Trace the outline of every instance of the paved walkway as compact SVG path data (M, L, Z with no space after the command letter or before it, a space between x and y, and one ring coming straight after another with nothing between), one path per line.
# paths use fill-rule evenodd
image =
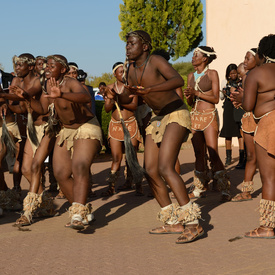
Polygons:
M219 194L208 191L207 198L196 200L202 207L202 224L206 234L198 241L183 245L176 245L175 241L178 235L164 235L158 236L148 234L148 230L161 224L156 219L156 214L159 210L159 206L154 199L147 197L136 197L133 191L121 192L110 198L100 198L99 194L106 189L105 179L109 171L111 162L110 157L98 157L91 170L94 174L95 190L98 196L92 200L96 221L85 230L80 232L63 227L68 220L68 213L64 213L69 206L66 200L54 200L61 213L60 216L36 221L29 227L24 227L29 231L20 231L12 226L19 215L11 212L0 219L0 274L138 274L275 274L275 263L274 258L275 244L273 240L258 240L243 238L243 233L258 226L258 207L261 194L259 172L255 176L255 192L252 201L237 203L230 202L223 204L219 204ZM194 165L194 157L193 150L187 146L180 154L180 159L182 176L188 187L192 180ZM236 147L233 152L234 162L228 169L232 184L232 194L237 193L245 171L233 169L237 162L238 152ZM22 198L26 195L28 184L24 179L21 184L24 190ZM8 184L12 187L12 176L5 173ZM225 157L225 148L221 146L220 150L222 161ZM146 194L150 191L145 181L144 186ZM118 184L123 184L123 171ZM138 154L141 162L143 154Z

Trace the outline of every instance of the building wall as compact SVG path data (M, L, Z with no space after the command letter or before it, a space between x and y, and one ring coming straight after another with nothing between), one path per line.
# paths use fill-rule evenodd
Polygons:
M226 82L225 79L225 71L227 66L231 63L236 63L237 65L243 61L247 50L251 48L257 48L259 41L262 37L271 33L275 33L275 0L206 0L206 40L207 46L212 46L215 50L218 56L216 60L214 60L210 67L217 70L220 78L220 86L223 87ZM220 130L222 126L222 115L223 111L221 101L218 106L220 121ZM220 145L224 144L224 138L220 138L219 143ZM234 145L238 145L237 138L233 139Z

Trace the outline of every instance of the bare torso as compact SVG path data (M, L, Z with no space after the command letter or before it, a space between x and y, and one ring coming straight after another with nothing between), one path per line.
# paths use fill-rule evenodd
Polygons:
M253 110L255 117L260 117L269 112L275 110L275 64L264 64L259 67L255 68L247 77L245 85L244 103L249 104L248 108Z
M202 76L198 85L203 92L204 94L212 96L213 95L214 95L212 88L212 82L209 76L209 71L211 70L207 70L203 76ZM204 100L198 100L197 102L196 109L199 111L208 110L206 109L211 109L215 108L215 104L212 103ZM194 88L195 86L194 72L190 76L190 80L187 84Z
M157 56L151 55L149 59L144 70L144 67L139 68L135 68L133 64L131 64L129 69L128 76L128 82L129 86L141 86L145 88L165 83L168 80L164 76L160 71L158 67L158 63ZM180 99L175 90L176 89L161 91L152 91L142 96L143 100L147 103L150 108L152 108L155 114L158 114L163 107L172 102L176 100Z
M49 103L50 103L54 102L55 109L60 120L64 127L76 129L84 123L85 123L89 120L94 117L88 105L88 103L85 104L75 103L71 101L60 98L55 98L57 99L49 99ZM78 80L73 80L69 78L65 78L63 83L61 86L61 92L65 93L69 93L72 92L71 89L71 83L72 81L76 81ZM47 92L49 88L47 84ZM82 86L80 83L78 84ZM83 89L86 91L84 88Z

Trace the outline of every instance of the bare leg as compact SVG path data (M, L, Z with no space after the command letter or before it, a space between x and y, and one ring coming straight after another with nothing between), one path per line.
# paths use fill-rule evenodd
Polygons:
M193 147L195 155L195 170L202 172L205 170L206 163L205 162L205 140L203 132L199 131L192 131L193 135L192 140Z
M154 196L161 207L164 207L170 204L171 204L171 200L169 196L168 190L165 183L159 173L158 163L159 157L159 149L157 145L153 140L150 134L146 136L144 155L145 168L147 173L147 179L150 186L154 195Z
M46 158L49 154L54 146L55 138L51 138L50 139L48 135L45 135L42 139L36 152L32 162L31 171L32 175L31 179L30 192L36 193L40 193L43 191L42 186L41 179L41 175L42 167Z
M20 183L21 183L22 174L21 170L22 168L22 164L24 149L25 144L26 140L24 137L20 143L18 142L16 143L17 151L16 158L13 170L13 177L14 189L17 191L21 191Z
M244 134L244 143L245 141L247 159L245 168L245 172L244 181L252 181L256 170L256 161L257 163L255 147L253 136L253 135L245 133Z
M31 168L33 157L33 151L29 139L27 139L24 148L23 158L22 169L22 173L27 180L31 183Z
M232 150L232 138L230 137L231 138L226 138L225 142L226 148L226 150Z
M260 202L260 210L261 218L260 222L261 226L245 234L246 237L258 238L261 237L274 238L275 233L274 232L274 227L270 226L272 220L274 225L275 192L275 157L267 153L267 151L256 143L255 145L256 149L256 153L262 184L262 198L261 202L264 201L262 206Z
M159 164L158 166L159 172L164 179L171 188L180 206L187 204L189 201L189 199L185 185L182 179L175 169L175 166L182 143L185 137L188 133L188 130L176 123L171 123L166 126L165 133L162 140L159 151Z
M112 160L111 171L119 171L123 155L123 142L121 141L116 140L112 138L110 138L110 144L112 156Z
M73 194L74 202L80 203L85 205L87 200L89 183L89 174L90 168L94 158L100 149L100 143L98 140L90 139L79 139L74 141L74 151L72 161L72 171L74 179Z
M219 156L218 149L218 133L211 125L205 129L204 132L204 133L206 144L209 154L210 159L213 166L213 170L214 172L224 170L224 166Z
M73 179L71 175L72 175L72 162L71 158L70 151L68 151L66 145L66 140L63 145L63 146L60 147L57 143L59 139L59 136L56 141L53 153L53 165L54 175L56 179L59 184L62 191L70 203L74 203L73 190Z

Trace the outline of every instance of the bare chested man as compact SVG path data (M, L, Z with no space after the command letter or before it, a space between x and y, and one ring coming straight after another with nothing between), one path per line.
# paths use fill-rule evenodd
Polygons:
M242 104L243 108L249 112L253 112L254 117L257 122L257 128L255 132L254 139L256 150L256 155L262 182L262 198L260 201L260 227L257 228L249 232L245 233L245 237L256 238L262 238L275 239L275 234L274 230L275 226L275 77L275 36L274 34L263 37L260 41L256 56L255 56L258 67L254 68L248 75L245 80ZM239 94L235 92L235 96L234 100L239 101L241 99Z
M204 232L198 221L201 213L198 205L190 201L183 180L175 170L175 166L182 143L186 140L190 131L191 122L189 112L183 102L177 94L175 89L184 85L184 81L181 77L163 57L156 55L150 55L151 45L151 39L148 33L139 30L131 32L127 35L126 53L128 60L135 61L129 65L127 81L129 91L142 97L154 113L146 130L146 135L144 155L147 178L152 189L155 197L161 208L157 218L164 223L164 226L156 228L150 231L151 234L156 234L177 233L181 234L175 243L185 243L193 241L200 237ZM166 183L170 186L177 200L179 205L172 204L166 185Z
M48 194L44 192L41 180L41 169L44 161L53 147L54 141L53 137L46 134L48 116L38 114L32 111L29 103L25 102L22 98L18 97L19 91L26 94L28 98L34 98L39 99L42 92L42 88L39 77L35 76L34 70L35 60L32 54L25 53L13 58L14 66L17 77L14 78L11 86L10 87L10 93L7 97L11 100L21 100L19 105L9 105L9 108L14 112L18 114L23 114L28 112L28 137L24 149L22 169L22 173L30 183L30 188L28 193L23 202L23 214L15 223L20 226L31 224L34 213L44 216L52 215L54 213L52 200ZM39 213L36 211L39 207Z
M20 181L21 177L17 176L20 174L20 170L18 162L20 143L22 141L21 137L14 113L9 109L7 108L8 102L3 98L8 91L8 87L12 80L12 75L5 73L1 71L0 82L0 136L1 140L0 145L0 207L0 214L1 212L1 207L5 210L21 210L22 208L19 202L20 198ZM4 176L4 172L2 167L2 163L3 159L8 156L12 163L14 163L12 172L14 173L14 186L13 190L10 190L7 185Z
M68 200L72 205L69 209L69 213L71 221L67 226L76 229L83 229L88 222L91 215L91 209L90 204L85 205L87 200L89 175L90 167L94 158L99 151L102 143L101 129L96 118L92 113L87 105L92 100L89 94L77 80L70 77L64 77L68 70L68 66L66 58L60 55L47 56L47 65L45 70L46 84L46 90L47 94L43 93L39 101L32 99L30 103L32 108L38 112L43 114L48 112L48 108L54 108L56 114L62 124L62 128L57 137L54 149L53 161L54 173L57 180L63 192Z

